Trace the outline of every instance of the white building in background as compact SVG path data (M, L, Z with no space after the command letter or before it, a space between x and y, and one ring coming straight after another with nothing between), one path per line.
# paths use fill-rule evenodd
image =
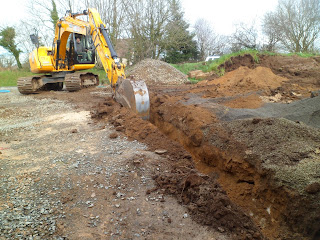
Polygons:
M206 61L210 61L220 58L220 56L214 55L212 56L208 56L205 61L208 62Z

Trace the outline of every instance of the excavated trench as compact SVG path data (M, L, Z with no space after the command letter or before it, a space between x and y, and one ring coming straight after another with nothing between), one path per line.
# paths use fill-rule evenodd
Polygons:
M247 144L233 137L230 128L216 118L212 112L194 105L186 105L170 101L167 96L158 94L152 97L151 121L161 132L172 140L181 144L191 155L197 170L203 174L214 177L232 202L239 206L242 212L253 220L253 224L260 229L264 237L271 239L319 239L319 227L320 223L319 214L319 205L315 206L313 197L302 195L284 185L277 184L274 171L262 167L260 156L251 152ZM255 125L259 124L272 125L275 119L252 119L247 121L247 124ZM190 198L187 202L181 201L185 204L189 204ZM187 183L192 185L192 181ZM207 200L206 204L210 204Z
M313 181L318 181L319 177L318 166L320 149L319 148L320 133L305 125L286 120L274 118L259 118L239 120L226 122L219 120L214 112L207 108L195 103L187 104L186 97L178 96L177 92L169 92L157 91L151 93L151 104L150 123L141 119L115 102L110 98L99 104L92 113L93 118L105 118L115 126L115 130L123 133L130 139L134 139L148 144L150 150L166 149L167 162L159 163L160 171L155 173L154 177L159 189L173 195L184 205L188 208L193 219L202 224L207 225L231 236L231 239L319 239L320 214L319 191L317 184L312 184L305 187L296 188L293 184L303 182L303 175L313 176ZM310 165L308 172L295 167L305 160L312 161L316 165ZM283 177L281 172L288 172ZM274 161L267 165L266 161ZM298 151L298 147L303 149ZM295 179L295 175L300 177Z
M165 71L160 74L158 67L151 71L145 72L152 64L137 70L143 79L149 79L152 83L155 77L162 76L162 85L151 87L151 116L150 120L153 125L144 123L122 111L117 112L117 119L111 120L120 129L124 125L126 135L148 144L151 150L162 148L168 149L167 156L171 161L161 174L156 174L155 179L161 189L165 189L187 207L196 221L232 235L231 239L319 239L320 225L320 161L320 132L311 127L319 127L319 97L304 102L276 108L264 108L262 112L254 110L262 108L263 103L259 96L274 97L276 93L289 102L309 97L311 91L318 89L319 64L317 59L308 59L295 57L269 56L260 56L259 65L249 54L231 59L224 67L225 71L231 73L213 82L204 82L191 88L186 85L167 87L163 86L174 79L168 73L170 66L164 67Z

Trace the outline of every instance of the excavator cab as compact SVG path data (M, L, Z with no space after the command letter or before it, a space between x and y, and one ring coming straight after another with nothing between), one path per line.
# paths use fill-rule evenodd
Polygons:
M95 62L95 52L91 36L88 36L79 34L71 33L68 40L67 44L67 48L69 52L70 60L73 64L94 64Z

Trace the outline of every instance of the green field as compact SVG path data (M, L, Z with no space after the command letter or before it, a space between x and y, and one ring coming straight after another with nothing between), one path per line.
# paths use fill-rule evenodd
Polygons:
M5 71L0 71L0 87L16 86L17 84L17 79L21 77L34 75L28 70L3 70Z

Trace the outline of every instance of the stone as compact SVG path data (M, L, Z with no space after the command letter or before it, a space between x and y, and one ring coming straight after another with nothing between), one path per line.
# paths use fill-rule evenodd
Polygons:
M114 132L115 133L111 133L109 136L110 139L114 139L118 137L118 134Z
M78 133L78 130L77 129L73 129L72 128L71 133Z
M312 91L310 97L312 98L316 97L320 95L320 90L318 91Z
M121 132L125 130L126 129L122 126L117 126L115 129L116 131L120 131Z
M194 78L200 80L208 78L213 73L207 72L209 73L205 73L201 70L193 70L195 71L191 71L188 73L188 77L190 78Z
M136 158L133 162L133 164L137 165L141 163L141 161L137 159Z
M316 182L315 183L309 184L305 189L306 192L310 194L315 194L319 192L320 192L320 183Z
M154 151L155 153L161 155L167 153L168 151L164 149L158 149Z

